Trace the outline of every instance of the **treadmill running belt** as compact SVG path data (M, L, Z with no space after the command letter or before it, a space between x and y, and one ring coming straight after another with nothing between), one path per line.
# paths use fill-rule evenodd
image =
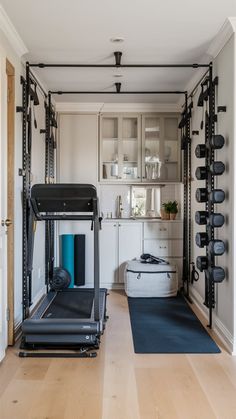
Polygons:
M81 319L90 318L92 309L94 293L90 291L84 291L84 289L82 293L77 291L73 292L63 291L58 292L56 296L50 305L45 312L43 316L44 318L57 319L61 319L65 318L70 319Z

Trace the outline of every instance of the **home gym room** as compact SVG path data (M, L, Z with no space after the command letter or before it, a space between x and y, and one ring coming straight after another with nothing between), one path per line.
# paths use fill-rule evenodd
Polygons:
M1 306L0 327L0 419L17 418L96 419L209 418L232 419L236 417L235 389L236 385L236 336L235 251L235 133L236 65L235 54L236 4L231 0L218 5L210 1L193 4L180 0L173 14L170 1L160 4L153 0L84 2L72 0L66 4L60 0L38 2L1 0L0 9L1 174L0 181L1 214L0 291Z

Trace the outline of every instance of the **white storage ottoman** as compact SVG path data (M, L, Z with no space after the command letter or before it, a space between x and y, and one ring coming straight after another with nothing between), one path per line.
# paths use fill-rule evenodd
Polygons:
M176 265L164 264L158 264L142 263L137 260L127 262L125 271L125 276L124 281L125 285L125 289L127 296L132 297L171 297L177 295L178 287L178 274Z

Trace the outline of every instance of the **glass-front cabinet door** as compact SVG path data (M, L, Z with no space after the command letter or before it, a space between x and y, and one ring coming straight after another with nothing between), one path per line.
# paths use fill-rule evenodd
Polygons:
M111 181L115 180L136 182L141 180L141 142L140 117L136 115L129 115L123 116L112 116L102 116L101 120L100 151L100 180L105 181Z
M121 176L122 180L141 180L141 164L140 129L139 116L128 116L126 117L122 117L121 121L122 127L121 149L120 162L121 172Z
M146 114L139 115L130 113L122 114L111 114L102 114L100 121L100 181L108 182L119 181L130 183L145 182L143 183L180 182L180 167L181 157L179 133L178 127L179 119L178 114L166 114L162 113Z
M180 145L178 127L179 122L178 121L178 117L172 116L164 116L163 126L164 130L163 134L164 150L164 159L163 157L164 165L165 179L168 181L176 181L180 180Z
M147 182L173 181L175 182L180 180L180 145L178 135L178 116L166 116L158 114L151 115L142 115L142 181Z
M151 181L156 182L160 179L162 175L161 170L163 150L163 144L161 136L162 129L161 124L162 123L161 118L157 115L145 115L142 119L142 154L143 158L142 167L142 179L150 182Z
M119 155L119 135L118 137L119 118L115 116L107 117L102 118L101 123L100 153L101 161L101 171L100 176L101 180L113 180L118 179L119 173L118 163Z

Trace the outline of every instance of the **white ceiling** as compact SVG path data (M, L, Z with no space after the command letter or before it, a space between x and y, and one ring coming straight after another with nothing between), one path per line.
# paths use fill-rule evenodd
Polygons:
M122 63L193 63L211 60L207 55L208 47L228 16L236 16L236 0L225 0L221 2L214 0L200 0L196 1L182 0L175 1L171 0L67 0L42 0L38 1L26 0L1 0L2 5L29 51L27 58L30 62L85 63L114 63L113 51L118 50L123 52ZM194 74L194 70L184 69L179 70L167 69L122 69L118 71L124 75L121 79L114 79L115 69L104 69L46 69L38 70L38 75L49 89L64 90L98 90L109 91L113 90L115 81L122 82L122 90L182 90ZM112 101L142 101L174 102L179 99L173 96L161 97L136 95L132 97L107 95L99 95L88 96L66 98L62 95L56 99L66 101L93 101L97 102ZM122 36L126 40L121 44L112 44L109 39L116 36Z

